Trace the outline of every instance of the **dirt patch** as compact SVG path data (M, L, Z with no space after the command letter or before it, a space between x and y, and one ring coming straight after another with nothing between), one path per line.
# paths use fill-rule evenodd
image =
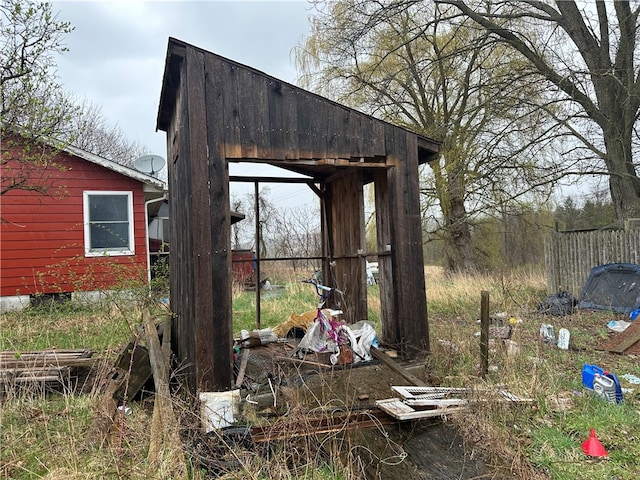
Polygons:
M376 425L341 433L340 437L346 448L340 449L340 455L344 455L343 461L360 465L360 470L370 479L468 479L481 477L502 478L496 468L487 466L473 447L466 444L455 426L445 419L438 418L418 421L392 421L384 425ZM304 364L282 359L289 348L279 345L246 350L249 355L246 370L246 386L257 388L256 398L268 392L261 382L271 382L271 388L276 391L278 411L282 414L295 405L297 415L301 408L310 414L321 411L341 412L375 410L375 401L393 397L391 385L407 385L407 381L398 373L377 360L343 367L329 367L327 358L322 354L306 355ZM398 360L400 364L425 382L430 383L424 364ZM271 414L274 410L273 405L266 408Z
M417 422L405 422L386 429L386 438L374 429L355 433L351 441L355 444L366 445L367 449L360 452L360 456L363 462L368 462L365 470L368 479L402 479L437 480L487 478L506 478L485 464L474 449L467 446L456 428L442 419ZM393 451L389 445L397 445L398 451Z

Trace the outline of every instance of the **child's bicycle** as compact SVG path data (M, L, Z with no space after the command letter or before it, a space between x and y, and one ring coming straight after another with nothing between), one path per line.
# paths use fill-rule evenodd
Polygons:
M344 322L337 320L337 316L344 313L340 310L324 309L325 305L330 296L335 293L343 294L343 292L333 287L329 287L321 284L314 278L302 280L303 283L307 283L313 285L318 296L318 301L316 315L312 324L309 326L305 335L300 342L297 349L294 353L301 357L305 353L311 351L321 353L328 352L333 354L331 359L332 363L337 363L341 345L349 346L351 341L346 331Z
M323 310L326 303L330 296L334 293L344 294L343 292L333 287L329 287L321 284L316 280L312 278L308 279L302 280L303 283L307 283L314 286L318 297L318 302L316 316L314 320L320 324L322 331L326 331L328 336L339 345L339 340L338 329L343 323L334 319L334 317L343 313L341 310L329 310L331 316L327 316Z
M354 331L352 327L334 318L343 313L341 310L324 309L325 304L330 296L337 292L343 296L343 292L333 287L329 287L321 284L316 279L302 280L314 286L319 299L315 318L294 353L301 358L308 351L333 353L330 358L331 363L343 365L361 361L367 361L371 359L369 348L375 341L377 345L377 336L373 327L366 321L359 329Z

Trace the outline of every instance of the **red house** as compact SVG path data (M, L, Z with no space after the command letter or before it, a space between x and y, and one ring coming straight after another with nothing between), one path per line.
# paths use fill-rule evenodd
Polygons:
M36 163L30 164L27 179L46 188L30 189L29 182L21 187L10 189L0 197L0 310L5 311L29 305L31 297L42 295L61 296L92 296L123 286L130 282L145 282L149 277L148 222L162 204L167 192L166 183L154 177L76 148L69 146L56 154L53 161L40 166ZM20 143L2 140L2 191L24 169L24 163L17 160L24 150Z

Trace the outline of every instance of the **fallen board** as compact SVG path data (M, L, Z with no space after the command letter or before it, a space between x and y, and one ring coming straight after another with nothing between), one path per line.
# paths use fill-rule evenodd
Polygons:
M640 321L637 320L632 322L624 331L613 336L606 340L600 347L600 349L616 353L624 353L635 354L640 353Z
M390 398L376 401L376 406L388 414L399 420L412 420L443 416L462 411L466 409L466 406L448 405L436 406L436 408L418 410L407 404L402 400L397 398Z
M370 352L373 357L379 360L393 370L402 376L406 380L412 383L413 385L425 387L427 386L425 382L414 375L408 371L396 362L383 352L378 349L374 347L370 347Z
M447 396L450 401L453 394L459 397L466 397L475 391L468 388L442 387L426 387L404 386L392 386L391 389L402 397L405 401L414 402L421 400L426 400L445 399ZM504 388L491 389L483 388L474 392L485 392L490 395L497 395L499 399L503 399L511 402L526 403L530 403L534 399L521 397L510 392Z

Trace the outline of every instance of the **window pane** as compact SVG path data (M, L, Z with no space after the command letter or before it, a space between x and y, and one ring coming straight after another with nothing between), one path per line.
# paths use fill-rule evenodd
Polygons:
M163 228L163 236L162 238L164 242L168 243L169 241L169 221L165 219L164 218L162 222Z
M89 213L90 217L90 222L119 221L127 222L128 208L128 197L124 195L91 195L89 201L90 205L90 209Z
M90 248L93 250L110 249L129 249L129 232L128 223L92 223L90 226L91 244Z

